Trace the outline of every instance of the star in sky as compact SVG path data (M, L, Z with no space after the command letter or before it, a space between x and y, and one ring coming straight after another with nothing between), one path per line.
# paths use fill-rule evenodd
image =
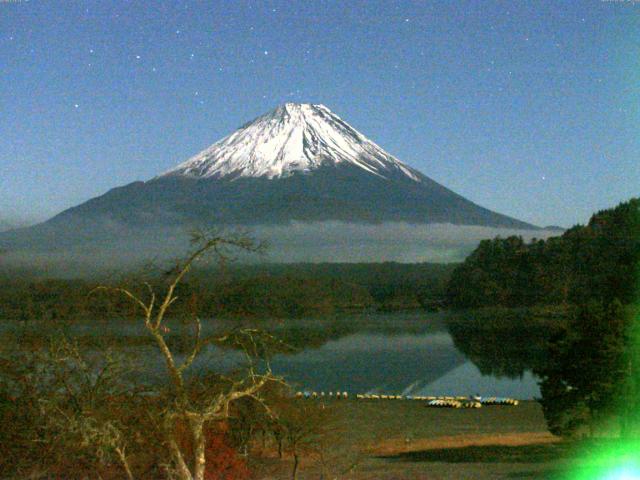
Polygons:
M29 78L52 76L56 81L40 82L47 91L39 100L53 113L57 107L73 122L86 115L106 115L121 102L139 101L139 109L157 109L158 123L144 122L145 135L154 139L160 124L176 120L170 109L196 108L201 116L201 101L216 114L203 117L222 131L283 101L319 101L337 110L405 160L425 169L443 182L481 200L493 197L477 183L447 177L450 171L436 164L421 165L427 155L453 148L451 155L471 163L477 152L440 127L448 122L461 126L493 155L494 143L482 143L489 130L503 155L534 156L526 126L534 129L538 139L547 135L548 142L536 148L563 162L562 148L575 148L596 169L613 168L592 157L587 142L566 144L549 116L555 115L564 131L571 132L577 123L567 119L583 116L592 138L609 137L595 119L612 117L611 121L631 120L635 84L625 75L633 62L624 63L623 35L630 33L622 29L598 29L602 25L614 25L630 12L595 2L588 8L570 2L563 11L536 3L539 15L522 8L505 12L503 4L472 11L444 2L436 8L414 8L410 2L379 2L380 10L334 5L331 1L307 10L302 1L294 10L277 0L269 5L230 3L223 13L189 3L189 15L183 15L184 2L170 2L171 16L140 8L111 8L107 16L92 7L91 16L84 17L85 5L63 2L66 7L40 2L20 11L0 39L4 57L14 59L6 70L6 100L16 99L16 110L33 130L50 128L25 110L30 104ZM383 119L400 104L415 128L438 134L411 137L409 148L393 132L403 121L389 121L389 128L381 128L379 119L362 112L375 111ZM194 135L181 139L172 156L204 145L214 133L194 121ZM64 40L60 26L46 18L61 12L88 24L70 32L72 42ZM616 135L620 156L635 154L635 139L624 124ZM162 79L168 72L189 70L174 82L190 101L186 107ZM525 178L541 181L543 168L530 167ZM109 99L96 112L91 97L97 93ZM615 97L617 101L592 101L587 119L584 98L606 99ZM61 80L56 73L70 67L76 70ZM553 171L558 185L569 174ZM89 122L82 127L102 141ZM606 55L620 45L620 59ZM114 138L129 139L113 126ZM383 23L390 18L398 28L390 29ZM620 169L632 162L616 158ZM134 175L147 176L157 165ZM527 113L541 117L531 125ZM564 223L570 223L576 214L569 212ZM134 16L127 22L117 21L118 17ZM120 139L122 151L132 147ZM475 115L462 114L467 105ZM45 56L41 45L52 45ZM61 139L68 129L59 127ZM304 23L315 19L311 29ZM378 75L381 65L387 74ZM101 32L118 32L104 37ZM130 117L132 125L141 119Z

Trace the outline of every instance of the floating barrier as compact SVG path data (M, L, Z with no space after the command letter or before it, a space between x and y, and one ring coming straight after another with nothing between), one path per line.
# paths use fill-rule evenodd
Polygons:
M368 393L360 394L350 397L347 391L326 392L304 391L299 391L295 393L295 398L306 399L328 399L345 400L351 398L359 401L370 400L396 400L419 401L427 402L427 406L431 407L452 408L480 408L485 405L494 405L515 406L519 404L518 400L512 398L502 397L457 396L427 396L376 394Z
M502 397L481 397L478 401L484 405L502 405L515 406L519 404L519 401L515 399Z
M462 408L462 404L459 400L443 398L441 399L432 400L427 403L427 406L431 407L446 408Z

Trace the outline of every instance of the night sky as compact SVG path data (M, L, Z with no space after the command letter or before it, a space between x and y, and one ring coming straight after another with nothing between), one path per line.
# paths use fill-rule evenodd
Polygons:
M593 212L640 194L640 1L569 1L313 2L197 2L0 0L0 218L42 219L127 182L149 179L200 151L253 118L287 101L322 103L389 152L444 185L486 207L538 225L584 223Z

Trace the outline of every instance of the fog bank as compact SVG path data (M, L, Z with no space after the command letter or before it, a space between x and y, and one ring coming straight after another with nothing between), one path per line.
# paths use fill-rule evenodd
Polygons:
M268 259L277 262L379 262L392 261L405 263L426 262L448 263L461 261L484 239L517 235L522 236L527 241L533 238L543 239L559 234L559 231L535 230L525 230L445 224L429 224L385 223L377 225L351 224L339 222L303 223L296 222L286 226L263 226L253 229L254 234L259 238L267 240L271 246L268 252Z
M266 262L279 263L320 262L343 263L368 262L392 262L410 263L423 262L446 263L462 261L483 239L520 235L526 240L534 238L544 239L561 233L553 230L525 230L444 224L410 224L404 223L356 224L331 221L315 223L296 222L286 225L267 225L250 227L227 227L220 232L244 231L255 238L266 242L268 247L264 256L240 255L237 261L251 263ZM114 239L56 249L54 244L47 251L14 250L0 255L0 267L34 269L45 275L84 276L100 272L114 272L139 268L143 264L151 262L162 266L177 258L183 257L189 247L189 228L159 228L124 232L120 229Z

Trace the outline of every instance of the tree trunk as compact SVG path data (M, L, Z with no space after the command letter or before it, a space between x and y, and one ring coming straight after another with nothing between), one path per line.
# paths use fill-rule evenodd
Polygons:
M294 459L294 463L292 475L292 480L297 480L298 469L299 465L299 458L297 452L294 451L293 455Z
M126 473L127 477L128 480L134 480L134 477L131 470L123 448L118 447L117 449L116 447L116 452Z
M194 461L194 473L193 480L204 480L206 464L205 451L205 437L203 431L203 425L204 423L202 419L198 418L199 419L190 419L189 422L192 432L193 437Z
M325 468L326 464L324 454L324 450L325 449L321 448L319 453L320 459L320 465L321 469L320 474L320 480L324 480L325 476Z
M188 467L185 462L181 452L174 438L170 438L168 442L171 451L177 468L177 472L179 480L194 480Z
M176 435L175 417L168 415L163 419L163 428L168 448L169 448L172 458L176 468L176 472L178 480L193 480L193 477L185 460L182 452L177 442Z
M172 354L161 333L149 327L147 327L153 337L163 356L166 365L167 371L171 378L175 388L179 399L182 403L186 403L186 396L182 374L176 365Z

